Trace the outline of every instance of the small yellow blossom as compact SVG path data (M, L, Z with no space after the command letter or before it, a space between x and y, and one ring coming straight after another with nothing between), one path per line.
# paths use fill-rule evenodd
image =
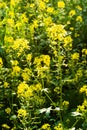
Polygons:
M76 21L78 22L82 22L83 21L82 16L77 16Z
M11 127L6 124L2 124L2 128L11 129L9 128Z
M46 124L42 125L41 129L46 130L50 130L50 126L47 122Z
M3 65L3 62L1 56L0 58L0 67L4 66Z
M4 82L4 88L9 88L9 83L8 82Z
M76 6L78 10L82 10L82 7L78 5L79 6Z
M48 7L47 10L48 13L53 13L54 12L54 8L52 7Z
M21 18L22 21L26 23L28 22L28 19L25 13L23 13L20 18Z
M49 38L51 38L53 40L57 40L62 41L64 37L66 34L66 30L64 29L64 25L60 24L56 25L57 24L53 24L52 27L48 27L47 30L47 31Z
M47 3L50 1L48 0L42 0Z
M34 20L33 23L33 27L36 28L38 27L38 20Z
M52 25L52 18L50 16L46 18L43 18L43 21L47 27L51 25Z
M83 87L81 87L80 91L81 93L85 93L87 97L87 85L83 85Z
M71 56L73 60L78 60L79 58L79 53L75 52L77 53L72 54L72 56Z
M18 117L25 117L27 114L26 110L22 109L19 109L18 112Z
M18 75L16 74L20 73L21 68L19 66L15 66L14 65L12 74L15 75L13 74Z
M76 13L76 11L75 10L71 10L69 13L70 18L71 17L75 15Z
M77 33L75 33L75 37L79 37L80 35Z
M12 27L13 25L14 27L14 20L10 18L8 19L7 20L8 25Z
M64 39L65 46L70 43L72 43L73 40L72 39L70 35L68 37L67 35Z
M32 58L32 54L28 54L27 56L26 54L26 58L28 62L30 62Z
M39 83L35 85L31 85L31 87L35 92L36 90L36 92L41 90L42 89L42 85Z
M13 50L15 50L19 49L19 52L21 49L21 53L24 49L28 49L29 48L28 43L29 42L25 39L16 39L13 44L12 47Z
M28 96L28 98L32 96L33 94L31 87L27 86L29 85L24 82L21 82L18 87L17 93L18 95L18 97L22 97L27 98Z
M56 125L54 128L54 130L63 130L62 124L60 122L57 127Z
M65 3L63 1L59 1L58 4L59 9L60 8L64 8L65 7Z
M70 30L73 31L74 29L74 27L70 27Z
M13 43L14 42L13 37L9 36L5 36L4 39L4 40L7 44L7 41L9 43Z
M8 115L9 114L11 113L11 109L10 108L6 108L5 111Z
M16 60L11 60L12 66L17 66L18 65L18 61Z
M87 49L82 49L82 53L87 55Z
M41 0L40 0L39 4L39 8L42 10L44 10L46 8L46 4Z

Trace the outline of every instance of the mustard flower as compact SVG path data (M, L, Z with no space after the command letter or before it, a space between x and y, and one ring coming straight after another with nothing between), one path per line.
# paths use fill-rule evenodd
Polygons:
M11 113L11 109L10 108L6 108L5 111L8 115L9 114Z
M12 66L17 66L18 65L18 61L16 60L11 60Z
M38 91L42 90L42 86L41 83L39 83L37 84L32 86L32 88L34 91Z
M6 124L2 124L2 128L9 129L11 129L9 128L11 127Z
M16 39L13 44L12 47L13 50L15 50L19 49L20 53L21 52L25 49L29 49L28 41L25 39Z
M23 13L20 18L21 18L22 21L26 23L28 22L28 19L25 13Z
M75 15L76 13L76 11L75 10L71 10L69 13L70 18L71 17Z
M34 20L33 23L34 28L37 28L38 26L38 20Z
M86 55L87 55L87 49L82 49L82 53Z
M17 91L18 97L25 97L23 98L31 97L33 94L32 90L33 91L31 88L32 87L27 86L29 85L24 82L21 82L18 86L18 90Z
M28 54L27 56L26 54L26 58L28 62L30 62L32 58L32 54Z
M8 25L12 27L13 25L14 27L14 20L10 18L8 19L7 20Z
M54 127L54 130L63 130L62 124L60 122L58 125Z
M0 67L4 66L3 65L3 62L1 56L0 58Z
M82 22L83 21L82 16L77 16L76 21L78 22Z
M4 82L4 88L9 88L9 83L8 82Z
M70 35L68 37L67 35L64 39L64 47L65 47L70 44L71 46L70 42L71 44L73 40L72 39Z
M15 76L13 75L18 75L20 73L21 69L19 66L13 66L13 67L12 75Z
M80 92L83 93L85 93L87 97L87 85L82 85L84 86L80 88Z
M53 24L52 27L48 27L47 30L47 31L49 38L51 38L53 40L57 40L62 41L64 37L67 33L65 29L64 30L64 25L60 24L56 25L58 24Z
M31 69L25 68L22 73L21 75L24 81L29 81L32 73Z
M79 58L79 53L75 52L77 53L72 54L72 56L71 56L73 60L78 60Z
M48 13L54 13L54 8L52 7L48 7L47 10Z
M52 25L52 17L48 16L50 17L44 18L43 17L43 22L44 22L46 26L48 26Z
M39 7L42 11L43 10L47 7L46 6L45 2L41 1L43 0L40 0L39 3Z
M18 112L18 117L25 117L27 114L26 110L22 109L19 109Z
M63 1L59 1L58 4L59 9L60 8L64 8L65 7L65 3Z
M46 130L50 130L50 126L47 122L46 124L42 125L41 129Z
M78 5L78 6L75 7L79 10L82 10L82 7Z

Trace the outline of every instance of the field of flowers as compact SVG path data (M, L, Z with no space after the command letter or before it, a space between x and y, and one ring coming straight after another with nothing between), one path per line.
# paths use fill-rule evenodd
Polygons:
M0 130L64 130L87 130L87 5L87 0L0 0Z

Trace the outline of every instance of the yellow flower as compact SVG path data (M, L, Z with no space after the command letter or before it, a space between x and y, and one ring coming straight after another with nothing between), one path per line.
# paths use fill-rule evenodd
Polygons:
M38 20L34 20L33 23L33 27L36 28L38 27Z
M14 42L13 37L9 36L5 36L4 40L6 41L4 42L13 43Z
M18 112L18 117L25 117L27 114L26 110L22 109L19 109Z
M26 73L22 73L22 76L24 81L28 81L29 79L29 75Z
M13 44L12 47L13 51L14 50L20 49L19 50L21 53L24 49L28 49L29 48L28 41L25 39L16 39Z
M47 30L47 31L49 38L51 38L53 40L57 40L62 41L64 37L66 34L66 30L64 29L64 25L60 24L56 25L57 24L53 24L52 27L48 27Z
M11 109L10 108L6 108L5 111L8 115L9 114L11 113Z
M86 97L87 95L87 85L83 85L83 87L81 87L80 92L82 93L86 93Z
M79 37L79 34L77 33L75 33L75 37Z
M33 95L32 90L28 85L29 84L24 83L26 82L21 82L18 87L17 93L18 95L18 97L22 97L27 98L28 96L28 98L32 96Z
M50 130L50 125L47 123L41 126L43 127L40 127L44 130Z
M16 60L11 60L12 66L17 66L18 65L18 61Z
M54 12L54 8L52 7L48 7L47 10L48 13L53 13Z
M28 54L27 56L26 54L26 58L28 62L30 62L32 58L32 54Z
M70 18L71 17L75 15L76 13L76 11L75 10L71 10L69 13Z
M16 74L20 73L21 68L18 66L14 66L13 69L12 75L13 74L14 75L18 75Z
M75 52L77 53L72 54L72 56L71 56L73 60L78 60L79 58L79 53Z
M28 22L28 18L27 18L25 13L24 12L21 16L21 20L26 23Z
M6 6L6 3L4 2L0 2L0 9L3 8L7 7Z
M78 10L82 10L82 7L78 5L79 6L76 6Z
M6 20L8 21L7 22L9 26L14 26L14 20L10 18Z
M86 54L87 56L87 49L82 49L82 53Z
M22 0L11 0L10 3L13 7L14 6L20 2Z
M4 66L3 65L3 62L1 56L0 58L0 67Z
M4 82L4 88L9 88L9 83L8 82Z
M2 127L7 129L11 129L9 128L11 127L6 124L2 124Z
M76 21L80 22L84 21L83 20L81 16L77 16Z
M36 92L41 90L42 89L42 85L39 83L35 85L31 85L31 87L35 92L36 90Z
M42 61L43 61L46 66L49 66L50 64L50 56L48 55L41 55L40 57Z
M57 127L56 125L54 128L54 130L63 130L62 124L60 122Z
M46 26L50 26L52 23L52 17L48 16L50 17L44 18L43 17L43 22L44 22Z
M64 8L65 7L65 3L63 1L59 1L58 4L59 9L60 8Z
M42 0L47 3L50 1L48 0Z
M68 37L67 35L64 39L64 47L68 47L66 46L72 47L72 41L73 41L70 35Z
M70 27L70 30L73 31L74 29L74 27Z
M40 0L39 4L39 8L42 10L43 10L47 7L46 6L44 2Z

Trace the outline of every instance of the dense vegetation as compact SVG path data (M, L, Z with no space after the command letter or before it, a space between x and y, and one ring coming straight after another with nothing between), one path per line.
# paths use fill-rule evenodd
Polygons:
M87 6L87 1L81 0L0 0L0 129L5 130L9 129L12 130L87 130Z

